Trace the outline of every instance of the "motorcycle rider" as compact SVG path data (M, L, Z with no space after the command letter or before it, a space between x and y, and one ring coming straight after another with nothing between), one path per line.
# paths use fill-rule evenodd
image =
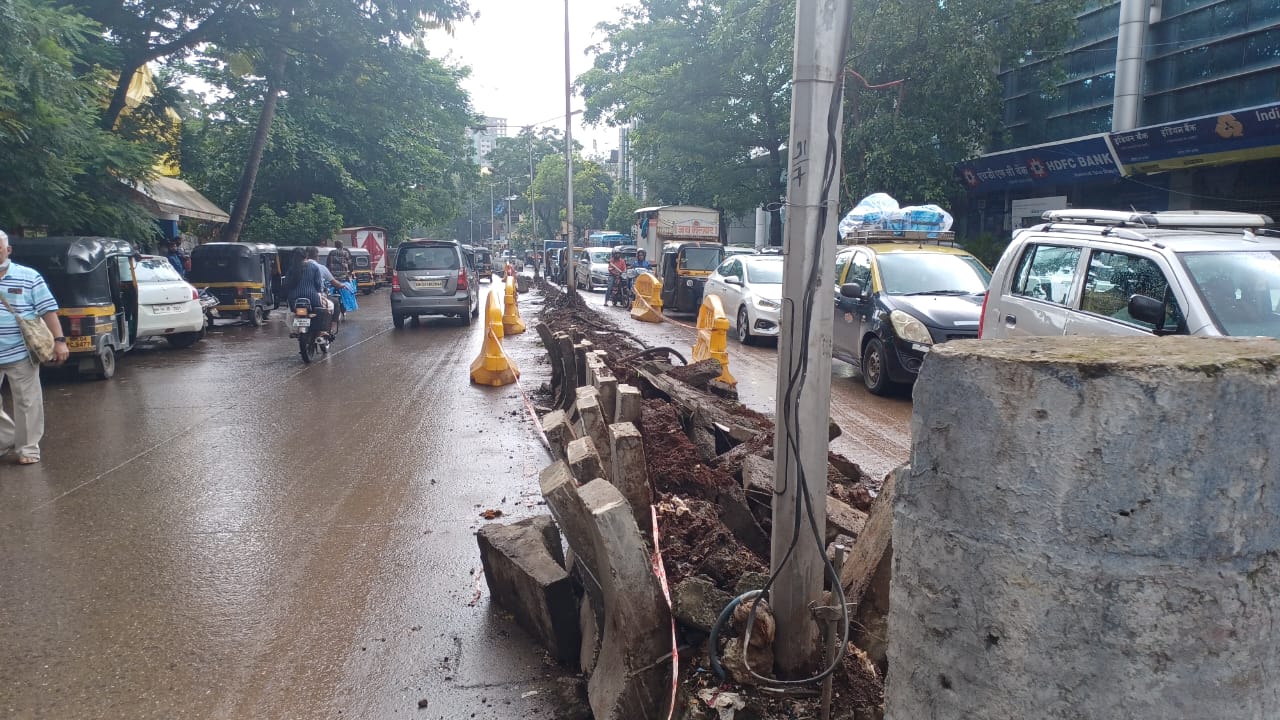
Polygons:
M331 338L332 304L324 294L326 283L337 289L345 287L333 275L328 268L318 262L319 250L317 246L308 246L305 251L305 259L300 268L296 282L290 280L289 303L291 309L297 300L305 298L310 301L312 307L317 316L316 323L325 336Z
M616 305L620 303L621 299L621 294L622 274L627 271L627 266L619 251L615 250L611 253L611 258L608 264L608 270L610 278L610 282L608 291L606 295L606 302L612 301Z
M636 269L649 270L653 269L652 263L648 261L646 252L643 248L637 249L637 252L632 267Z

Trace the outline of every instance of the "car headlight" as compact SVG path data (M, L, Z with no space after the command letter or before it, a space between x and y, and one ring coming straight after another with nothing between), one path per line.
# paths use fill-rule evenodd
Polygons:
M768 310L774 310L780 308L780 303L771 299L763 298L756 298L755 303L758 308Z
M900 310L895 310L890 313L890 318L896 334L900 339L910 342L926 345L932 345L933 341L930 333L923 323L915 317Z

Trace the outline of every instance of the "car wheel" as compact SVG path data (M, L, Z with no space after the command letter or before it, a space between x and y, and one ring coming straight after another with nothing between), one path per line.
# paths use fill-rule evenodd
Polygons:
M200 340L204 331L181 333L166 336L166 340L172 348L179 349L190 347Z
M877 338L872 337L864 349L861 364L861 372L864 384L871 393L878 395L884 395L888 394L893 384L888 377L886 352L883 343Z
M749 345L753 344L754 340L750 330L750 320L747 308L744 306L739 309L736 321L736 336L739 342L744 345Z
M103 349L94 359L94 366L97 377L102 380L106 380L113 377L115 370L115 354L113 348L107 344Z
M264 323L264 319L265 317L261 306L254 306L254 307L250 314L250 321L254 327L261 327Z
M393 318L393 326L397 329L403 329L405 322L405 317L400 314L393 313L392 320Z

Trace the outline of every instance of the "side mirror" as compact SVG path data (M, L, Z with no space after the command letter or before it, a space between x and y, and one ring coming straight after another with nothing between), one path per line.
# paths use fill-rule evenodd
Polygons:
M1127 309L1130 316L1136 320L1153 325L1158 329L1162 327L1165 317L1165 307L1162 301L1140 294L1134 294L1128 300Z
M726 276L724 279L725 284L730 285L743 286L743 281L739 278L735 276Z
M843 297L858 300L863 300L863 287L858 283L846 283L840 287L840 293Z

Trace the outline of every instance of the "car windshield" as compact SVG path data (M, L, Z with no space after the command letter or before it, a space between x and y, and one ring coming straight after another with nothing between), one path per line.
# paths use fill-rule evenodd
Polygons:
M783 264L781 260L773 261L761 261L746 261L747 277L749 282L753 284L781 284L783 280Z
M167 259L159 258L146 258L136 263L135 274L138 282L143 283L169 282L182 280L181 276L177 273L173 266Z
M879 254L879 267L884 292L893 295L919 295L942 294L965 295L985 293L990 280L990 274L977 259L970 256L928 252L893 252Z
M1267 336L1280 339L1280 251L1237 251L1233 252L1215 252L1183 253L1179 255L1186 267L1191 278L1217 326L1225 334L1235 336Z
M453 246L419 246L403 248L400 250L397 262L397 270L447 270L459 268L459 253Z
M713 271L723 260L723 254L720 247L686 247L681 250L682 257L680 267L681 269L697 271Z
M589 251L590 261L593 264L601 264L608 263L610 259L610 251L607 250Z

